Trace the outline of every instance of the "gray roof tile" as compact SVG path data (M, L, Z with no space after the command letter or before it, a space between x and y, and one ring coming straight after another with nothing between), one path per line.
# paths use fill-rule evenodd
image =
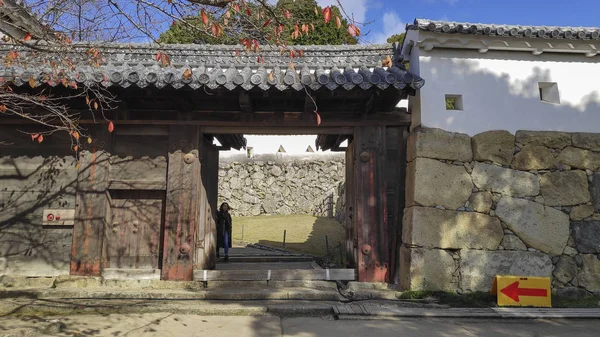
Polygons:
M241 46L207 45L167 45L163 46L143 44L108 44L98 48L105 62L98 67L91 66L84 53L90 46L75 44L70 58L75 65L75 69L62 75L68 79L87 84L98 83L106 87L114 86L121 87L137 86L143 88L149 86L161 87L170 86L176 88L190 87L196 89L205 86L214 89L222 87L231 90L240 87L247 90L257 87L264 91L274 87L280 90L304 90L305 85L314 91L324 86L331 90L342 88L349 90L358 87L366 90L372 87L383 89L392 86L399 89L409 86L415 89L422 87L424 83L423 79L396 66L389 68L380 67L383 60L388 56L393 56L395 51L392 45L318 46L299 46L304 52L304 56L294 58L292 68L289 55L281 55L281 50L276 46L263 46L260 54L264 59L264 63L257 60L256 54L246 54ZM45 84L54 71L34 57L27 60L27 69L18 65L0 65L0 75L7 81L12 81L17 85L24 85L32 77ZM171 62L170 66L162 67L156 60L156 56L159 52L170 56ZM0 45L0 53L6 52L10 49L23 48L6 45ZM186 69L192 69L192 78L185 78L184 73ZM49 85L58 85L60 81L52 80Z
M414 23L407 25L407 30L420 30L446 34L467 34L476 35L499 36L552 39L596 40L600 39L600 28L592 27L569 27L547 26L533 26L494 24L488 24L461 22L440 21L424 19L415 19Z

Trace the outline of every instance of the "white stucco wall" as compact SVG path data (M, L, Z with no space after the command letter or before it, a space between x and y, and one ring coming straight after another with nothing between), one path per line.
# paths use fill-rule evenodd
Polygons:
M580 55L544 53L535 57L531 52L507 51L489 51L483 55L476 50L445 49L436 47L430 51L414 48L411 54L411 70L416 72L425 79L426 83L411 105L417 107L413 113L420 113L420 125L427 127L436 127L450 131L461 132L472 135L489 130L507 130L513 133L518 130L549 130L578 132L600 132L600 56L590 58ZM538 82L557 82L560 96L560 104L552 104L540 101ZM463 95L463 111L445 110L445 94Z

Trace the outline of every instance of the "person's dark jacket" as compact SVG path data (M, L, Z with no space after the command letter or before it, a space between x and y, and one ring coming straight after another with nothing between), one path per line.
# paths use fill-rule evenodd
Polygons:
M232 246L232 221L231 216L229 212L217 211L217 243L218 247L225 247L225 240L224 229L226 229L229 234L228 247L231 248Z

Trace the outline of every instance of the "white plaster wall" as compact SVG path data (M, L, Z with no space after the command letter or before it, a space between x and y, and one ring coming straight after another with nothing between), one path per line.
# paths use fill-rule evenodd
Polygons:
M496 51L481 54L474 50L456 50L436 48L430 51L414 48L411 54L411 62L418 57L418 67L411 63L411 70L419 73L427 82L420 92L420 97L412 98L419 100L414 106L419 106L421 125L474 135L487 130L507 130L513 133L518 130L548 130L578 132L600 132L600 56L588 58L583 55L555 54L545 53L536 57L528 52ZM557 82L560 95L560 104L553 104L542 102L539 96L538 82ZM445 107L445 94L460 94L463 98L463 111L447 111Z

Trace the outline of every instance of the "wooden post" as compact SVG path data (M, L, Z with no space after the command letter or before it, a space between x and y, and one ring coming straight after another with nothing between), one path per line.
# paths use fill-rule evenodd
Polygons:
M384 172L386 146L385 137L385 127L377 126L362 126L356 128L354 141L355 151L355 189L356 193L355 204L355 223L357 227L358 247L358 280L362 282L389 282L389 264L388 225L386 199L386 183Z
M205 220L200 218L200 205L203 189L200 172L201 168L199 159L200 131L198 126L173 125L170 129L167 182L163 257L162 272L162 280L192 280L193 274L196 238L196 231L199 226L199 222Z
M285 248L286 238L286 230L284 230L283 241L283 248Z
M103 268L102 253L104 230L109 214L108 196L109 174L110 164L109 160L112 136L104 127L96 132L92 132L94 140L89 148L80 152L79 157L79 165L78 182L76 196L76 213L73 231L72 249L70 267L70 275L100 276Z

